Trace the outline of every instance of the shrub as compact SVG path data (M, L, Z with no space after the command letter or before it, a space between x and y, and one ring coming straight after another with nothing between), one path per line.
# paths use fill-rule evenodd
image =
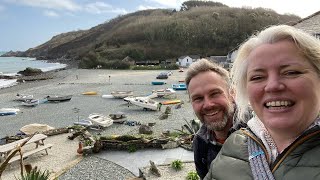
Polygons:
M42 171L40 169L34 168L36 169L32 169L29 173L27 173L20 178L16 178L16 179L23 180L49 180L50 172L48 170Z
M188 180L200 180L200 178L197 173L198 172L193 171L189 171L191 172L188 172L188 174L186 178Z
M181 160L174 160L173 162L172 160L171 167L177 171L181 170L183 168L183 164Z

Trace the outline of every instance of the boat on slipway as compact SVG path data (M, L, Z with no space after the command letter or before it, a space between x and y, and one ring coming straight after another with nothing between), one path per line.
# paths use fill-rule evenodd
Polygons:
M111 95L115 98L119 98L122 99L129 96L133 96L133 91L113 91L112 93L111 91Z
M15 115L16 115L19 110L20 112L20 109L14 108L1 108L0 111L0 116Z
M166 84L166 82L160 81L152 81L151 84L154 85L162 85Z
M48 102L59 102L70 101L72 97L72 95L68 95L64 96L47 96L46 98Z
M187 88L186 84L184 83L181 83L177 84L172 84L172 88L175 90L186 90Z
M151 110L156 111L160 109L161 104L158 102L153 100L148 97L128 97L124 98L125 102L126 100L127 102L143 108L143 110Z
M92 123L94 125L95 125L105 128L111 126L113 124L113 120L110 118L102 114L97 113L93 113L91 114L90 114L88 118Z
M156 94L156 96L161 98L162 97L167 97L175 94L177 92L175 91L171 88L165 88L167 89L153 90L152 93Z

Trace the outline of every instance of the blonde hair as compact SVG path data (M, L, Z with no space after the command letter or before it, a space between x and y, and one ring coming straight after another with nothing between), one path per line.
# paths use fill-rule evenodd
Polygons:
M311 35L304 32L291 26L283 25L279 25L277 26L272 26L251 37L244 43L240 47L235 60L232 67L231 71L232 83L234 84L236 91L236 100L238 107L238 116L240 121L245 119L245 114L249 109L249 103L247 91L246 89L247 85L247 68L249 63L247 59L249 55L254 49L263 44L270 44L285 40L289 40L293 42L299 50L299 51L308 61L315 69L320 77L320 41Z

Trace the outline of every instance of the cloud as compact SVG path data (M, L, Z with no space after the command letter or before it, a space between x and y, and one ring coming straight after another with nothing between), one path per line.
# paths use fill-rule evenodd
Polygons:
M15 4L28 6L35 7L51 9L58 10L63 10L76 11L81 9L81 6L71 0L5 0L6 2L11 3L15 3Z
M93 14L98 14L109 13L124 14L128 13L125 9L121 8L115 8L112 6L106 3L102 2L93 2L95 3L86 4L84 7L85 11L86 11Z
M184 1L187 1L185 0L144 0L147 2L156 3L164 6L170 8L179 8Z
M54 11L46 10L45 12L44 10L44 15L50 17L59 17L59 15Z
M153 9L154 9L163 8L161 7L147 6L144 5L139 5L137 9L140 10Z

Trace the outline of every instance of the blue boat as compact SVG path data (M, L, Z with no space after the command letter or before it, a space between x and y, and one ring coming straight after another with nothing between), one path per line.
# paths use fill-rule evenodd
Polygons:
M186 90L187 88L186 84L184 83L181 83L177 84L172 84L172 88L175 90Z
M165 82L161 81L152 81L151 84L154 85L162 85L167 84Z

